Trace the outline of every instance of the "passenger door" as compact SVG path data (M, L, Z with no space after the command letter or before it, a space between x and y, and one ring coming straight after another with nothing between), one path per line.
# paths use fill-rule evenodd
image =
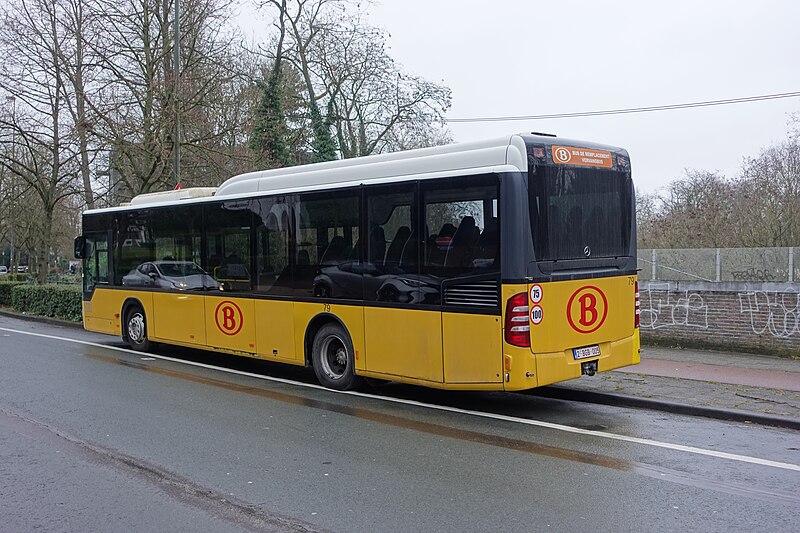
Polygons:
M424 256L420 276L430 287L438 286L440 290L427 296L427 301L441 306L443 377L446 384L468 384L497 383L502 381L502 329L499 302L500 268L499 240L498 179L495 174L427 182L423 183L424 226L426 230Z
M195 263L199 269L201 246L201 213L199 207L186 210L177 210L166 208L154 210L150 215L150 232L144 235L145 241L138 246L146 255L136 254L133 249L129 250L139 260L144 259L156 265L163 264L177 265ZM156 288L153 294L153 317L150 330L154 338L183 343L202 345L206 343L205 316L203 291L195 289L186 289L179 283L174 283L163 278L156 278ZM132 219L132 226L127 233L134 234L138 222Z
M443 379L442 362L441 312L437 304L426 303L426 298L438 291L438 281L421 277L419 269L419 253L421 241L418 219L417 187L415 183L404 183L396 185L369 188L366 194L366 249L364 271L364 315L366 338L366 368L371 371L440 383Z
M257 352L256 342L255 303L252 296L256 263L254 255L253 208L256 204L248 200L234 200L205 205L205 268L216 283L205 295L205 327L209 346L253 354Z

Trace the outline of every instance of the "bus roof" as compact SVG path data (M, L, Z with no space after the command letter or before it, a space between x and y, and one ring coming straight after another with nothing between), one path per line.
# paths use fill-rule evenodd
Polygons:
M260 194L286 194L322 188L329 189L371 183L390 182L409 179L423 179L492 172L527 171L527 144L564 144L600 148L620 152L619 148L537 134L518 134L482 141L461 143L354 158L246 173L231 177L216 189L202 188L203 194L189 194L193 189L139 195L132 200L130 205L86 211L90 213L135 209L143 207L155 207L227 199L244 198Z
M462 143L326 162L247 173L232 177L224 182L217 191L216 196L224 196L245 192L250 193L285 189L291 187L322 186L354 181L365 182L382 179L475 169L484 169L509 166L518 171L527 171L527 162L525 144L521 137L513 135L483 141Z

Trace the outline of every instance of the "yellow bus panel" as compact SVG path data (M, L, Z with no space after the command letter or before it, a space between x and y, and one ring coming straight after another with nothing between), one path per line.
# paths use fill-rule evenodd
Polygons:
M205 324L207 343L211 346L244 353L253 354L257 353L255 318L255 303L253 299L239 298L233 298L229 296L205 296Z
M302 350L296 350L294 340L294 327L293 302L289 301L255 300L256 347L259 355L264 359L303 363L303 355Z
M366 367L368 371L390 376L404 376L432 382L443 383L443 370L441 316L441 312L388 308L364 307L364 316L367 354Z
M581 377L581 364L584 360L575 360L571 349L556 352L536 354L539 372L539 385L549 384ZM633 364L639 363L638 344L638 329L633 336L614 342L599 343L601 355L599 358L588 359L598 361L598 373Z
M121 316L123 305L126 299L132 298L139 301L148 318L152 317L152 293L110 289L99 287L94 290L91 301L82 301L85 330L120 336L122 332L121 328L124 317Z
M534 284L528 286L530 311L533 317L537 306L541 309L541 314L536 316L537 322L532 319L530 324L531 348L534 353L562 352L567 348L571 355L571 349L598 344L609 346L609 344L633 336L635 309L634 299L636 276L617 276L612 277Z
M502 328L499 316L456 313L442 313L444 369L444 379L446 383L498 383L502 381Z
M196 294L178 293L166 293L152 292L153 312L147 316L147 326L149 334L152 338L191 344L202 345L207 344L206 339L204 296Z

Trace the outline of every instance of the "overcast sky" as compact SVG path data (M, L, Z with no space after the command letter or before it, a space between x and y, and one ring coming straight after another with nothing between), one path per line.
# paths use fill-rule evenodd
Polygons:
M637 1L433 0L385 0L369 9L370 21L390 32L390 53L408 72L451 87L454 101L448 118L552 114L675 104L800 91L800 2L794 0L734 2L700 0L660 2ZM680 176L685 168L719 171L728 176L735 176L745 156L757 156L762 147L785 139L788 114L800 111L800 98L625 115L512 122L450 123L455 141L467 141L524 131L537 131L624 147L630 152L635 180L641 190L651 192Z

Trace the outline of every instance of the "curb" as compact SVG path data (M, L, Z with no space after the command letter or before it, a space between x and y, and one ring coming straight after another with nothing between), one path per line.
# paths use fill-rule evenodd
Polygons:
M619 406L668 412L675 414L762 425L796 430L800 430L800 420L791 418L761 414L746 411L695 406L681 403L635 397L610 393L604 393L573 389L567 387L551 385L532 390L529 394L552 399L568 400L614 406Z
M52 325L75 328L83 329L83 322L75 322L59 319L49 317L45 317L37 315L30 315L19 313L5 309L0 309L0 316L19 319L34 322L43 322Z

